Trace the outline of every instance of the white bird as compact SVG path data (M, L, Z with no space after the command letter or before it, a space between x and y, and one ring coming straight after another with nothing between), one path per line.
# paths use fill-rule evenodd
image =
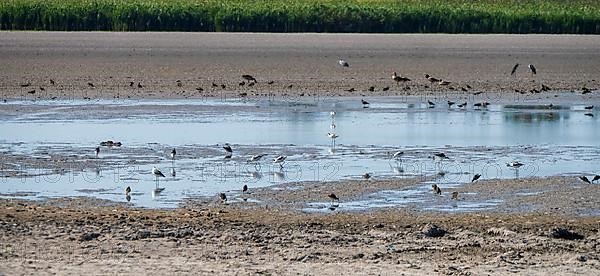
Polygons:
M287 157L288 156L280 155L278 156L277 157L273 159L273 163L275 164L279 164L281 168L282 166L283 168L283 164L284 164Z
M524 165L524 164L517 161L513 162L511 162L506 164L507 166L508 167L517 168L517 169L522 166Z
M258 154L260 155L255 155L251 156L251 158L247 161L250 162L257 162L261 160L266 154Z
M335 139L339 137L337 134L333 133L328 133L327 136L332 139Z
M159 177L165 177L165 176L160 170L155 167L153 167L152 172L152 173L156 178L157 187L158 187L159 179Z
M398 151L396 152L392 155L392 159L401 159L401 156L405 153L402 151Z
M338 63L343 67L349 67L349 63L343 59L339 59Z

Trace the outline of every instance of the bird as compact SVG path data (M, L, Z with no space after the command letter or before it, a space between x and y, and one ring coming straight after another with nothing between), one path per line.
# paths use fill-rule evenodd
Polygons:
M515 75L514 74L516 71L519 65L519 63L516 63L513 67L511 71L511 75Z
M152 172L152 173L156 178L157 184L158 186L159 177L165 177L165 176L160 170L155 167L153 167Z
M26 93L30 94L35 94L36 90L34 89L35 90L31 90Z
M334 193L330 193L328 196L328 199L329 197L332 201L332 202L334 201L338 201L339 203L339 199Z
M173 150L171 152L171 157L174 161L176 154L176 150L174 147Z
M139 88L143 88L142 84L140 83L142 82L138 82L137 87Z
M382 91L387 91L391 88L388 86L384 87L383 86Z
M592 105L590 106L585 106L584 109L586 110L590 110L594 108L594 106Z
M280 155L278 156L273 159L273 163L275 164L279 164L282 169L283 167L283 166L287 157L288 156Z
M579 179L586 183L591 184L590 180L585 176L579 176Z
M591 182L593 183L594 182L598 180L600 180L600 175L595 175L592 180Z
M331 129L335 129L336 127L336 125L333 121L330 126Z
M458 198L458 193L459 192L455 191L451 193L451 200L457 200Z
M584 114L585 116L594 117L594 114L592 113L586 113Z
M432 185L432 190L435 194L440 195L441 195L441 189L435 184Z
M243 74L245 75L242 75L242 78L248 81L257 82L257 80L252 76L247 74Z
M94 88L95 87L93 83L91 82L89 82L87 83L89 87Z
M506 164L507 166L508 167L517 168L517 169L524 165L523 163L516 161L515 162L511 162Z
M134 83L133 81L130 81L129 86L132 87L133 87Z
M451 82L443 80L441 80L437 83L442 86L446 86L450 84Z
M362 175L362 178L366 179L370 179L371 178L371 174L370 173L366 173Z
M340 66L345 67L349 67L349 63L343 59L339 59L338 62Z
M183 85L181 81L182 80L176 80L176 84L178 87L182 87Z
M52 79L49 80L49 81L51 85L55 85L55 81Z
M257 162L261 160L262 158L263 157L267 155L265 154L261 154L257 155L254 155L249 158L251 159L248 159L248 162Z
M131 201L131 195L130 194L126 194L126 201L129 202Z
M396 81L397 84L401 83L399 82L404 82L411 81L411 79L406 77L403 77L399 75L398 76L396 72L393 72L392 77L391 75L392 80Z
M537 72L536 68L533 64L529 64L528 67L532 73L532 75L535 75Z
M374 86L370 86L368 89L368 91L373 92L375 91L375 87Z
M431 82L432 83L441 81L442 80L433 77L428 74L425 74L425 78Z
M434 155L434 159L436 157L440 159L450 159L444 154L446 153L435 153Z
M335 139L339 137L337 134L333 133L328 133L327 136L332 139Z
M242 193L246 193L248 190L248 186L246 185L245 184L242 188Z
M225 151L227 154L231 154L233 151L229 143L225 143L223 147L222 147Z
M354 92L355 90L355 88L351 88L346 90L348 92Z
M449 101L448 102L447 100L448 107L453 107L451 106L455 104L455 102Z
M98 158L100 151L100 147L96 147L95 150L95 154L96 158Z
M239 83L239 86L244 86L245 85L245 81L243 81Z
M405 153L402 151L398 151L396 152L392 155L392 159L400 159L401 161L401 156Z
M330 111L330 113L329 113L331 117L335 117L336 113L335 111Z
M467 107L467 102L465 102L456 106L460 107L458 108L462 108Z
M430 108L431 108L435 107L435 103L434 103L429 100L428 99L428 104Z
M369 105L370 103L363 99L361 99L362 106L363 105Z
M481 174L475 174L472 179L471 182L473 182L477 180L481 177Z
M225 193L219 193L219 197L221 201L221 202L225 202L227 201L227 197Z
M127 188L126 186L125 193L127 195L129 195L131 191L131 189L129 185Z

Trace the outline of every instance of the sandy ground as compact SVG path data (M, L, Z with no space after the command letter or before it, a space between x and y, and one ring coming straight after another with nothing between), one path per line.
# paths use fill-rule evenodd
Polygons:
M546 35L370 35L331 34L165 33L90 33L2 32L0 36L0 59L4 65L0 69L0 92L3 98L180 98L256 96L326 96L445 95L467 95L483 92L491 98L504 97L515 98L515 89L524 93L523 98L540 96L529 91L547 85L551 90L540 93L548 97L571 92L581 93L584 86L593 90L600 88L600 36ZM429 83L424 77L425 73L452 82L447 87ZM240 85L242 73L256 76L258 83L252 87ZM399 86L389 78L394 71L413 80ZM537 67L538 74L533 76L526 67L530 62ZM344 68L336 63L340 57L350 62L350 67ZM511 76L510 71L515 63L521 64L515 75ZM580 97L585 100L598 93L589 93Z
M183 207L172 210L150 210L86 198L58 199L36 202L0 199L0 272L9 275L34 274L129 274L152 273L202 274L333 275L345 274L376 275L424 275L441 274L452 275L521 274L546 275L550 273L588 275L597 275L600 271L600 247L599 220L597 215L572 215L583 209L596 209L600 186L584 184L571 177L555 177L545 179L487 180L443 191L442 196L431 195L434 200L447 200L450 192L459 191L458 205L472 197L492 197L505 199L505 203L492 211L468 213L445 213L417 211L411 208L378 209L365 212L347 212L303 213L295 210L297 206L312 200L323 200L329 192L336 192L344 202L377 190L399 189L415 183L415 179L374 181L352 181L315 184L305 182L302 189L285 189L287 184L275 190L270 188L254 189L246 196L263 200L261 204L232 200L225 204L216 198L190 199ZM581 239L558 238L552 235L560 228L579 234ZM523 190L534 191L543 190L545 195L513 196ZM445 230L444 236L432 237L432 228ZM525 210L510 205L524 206Z

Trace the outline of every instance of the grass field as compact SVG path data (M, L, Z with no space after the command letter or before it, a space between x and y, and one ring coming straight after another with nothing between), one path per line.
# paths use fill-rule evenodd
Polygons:
M600 34L600 1L590 0L409 0L402 1L382 0L301 0L297 1L219 0L2 0L0 4L0 30L11 30L91 31L95 30L118 31L216 31L285 32L351 32L374 33L555 33Z

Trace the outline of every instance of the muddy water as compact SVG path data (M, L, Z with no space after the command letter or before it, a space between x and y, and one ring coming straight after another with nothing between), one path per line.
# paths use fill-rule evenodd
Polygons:
M598 114L585 110L583 105L549 105L545 104L493 105L483 109L469 105L467 109L450 108L440 99L433 108L421 101L396 98L370 99L371 105L363 106L357 98L313 98L309 99L247 100L231 99L209 100L64 101L10 102L0 105L0 150L3 160L0 193L8 197L38 198L68 196L90 196L120 201L126 200L123 190L128 186L132 187L131 204L145 207L175 207L184 197L213 196L219 192L228 192L233 199L239 196L240 186L261 187L296 181L329 181L359 179L368 171L375 178L415 177L442 173L434 182L444 188L470 181L473 174L480 173L486 178L506 178L591 173L599 169L592 163L600 154ZM377 207L401 206L426 200L431 182L402 191L382 191L355 202L344 203L340 208L355 210ZM474 202L462 204L463 209L449 208L445 202L433 202L427 207L442 210L474 210L493 207L496 202ZM99 158L95 158L93 150L101 140L122 141L121 148L102 148ZM221 148L224 142L230 142L235 150L231 158L226 158ZM271 162L279 153L289 156L283 167ZM149 171L156 165L167 177L156 180ZM326 202L308 203L307 211L325 209ZM506 167L505 163L517 160L526 164L518 170ZM250 163L246 160L254 154L268 154L260 162ZM438 161L431 158L436 152L445 152L449 159ZM390 160L390 154L399 150L405 151L401 160ZM52 156L61 156L67 161L51 167ZM177 147L178 154L175 160L170 160L168 152ZM328 132L335 132L339 137L334 141L326 136ZM154 192L157 185L165 190L159 193Z

